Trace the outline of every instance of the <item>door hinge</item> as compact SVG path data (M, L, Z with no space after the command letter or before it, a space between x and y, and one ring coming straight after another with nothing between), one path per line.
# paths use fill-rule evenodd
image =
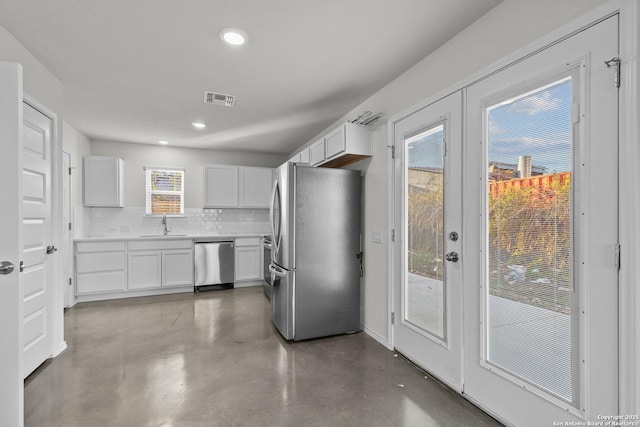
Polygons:
M615 265L617 270L619 271L621 267L621 247L620 243L616 243L615 248Z
M68 225L68 229L71 230L72 230L72 223L69 222Z
M395 159L395 145L393 145L389 148L391 148L391 155L392 159Z
M69 286L73 285L72 284L72 278L69 278Z
M68 174L71 175L72 175L72 169L70 166L68 169Z
M19 268L19 272L24 272L24 261L20 261Z
M613 67L611 66L615 67L614 80L614 84L616 88L620 88L621 84L621 80L620 76L621 70L621 59L618 57L613 57L612 59L605 61L604 62L608 68Z
M392 229L391 232L391 241L395 241L395 229Z
M395 314L393 311L391 314L391 324L394 325L395 323Z

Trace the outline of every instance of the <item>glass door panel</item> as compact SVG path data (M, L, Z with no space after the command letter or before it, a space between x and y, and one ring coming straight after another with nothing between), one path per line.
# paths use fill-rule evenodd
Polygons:
M444 269L444 125L440 124L405 140L406 160L405 165L405 194L407 194L406 253L405 306L404 315L407 322L416 327L443 340L446 336L445 297L446 290Z
M575 296L573 278L572 209L573 138L572 104L576 101L572 93L572 80L570 76L494 104L486 109L487 148L488 154L486 199L488 206L487 243L488 286L486 290L487 336L486 361L571 403L575 395L573 387L577 382L577 368L572 356L578 353L577 342L574 338L576 325Z

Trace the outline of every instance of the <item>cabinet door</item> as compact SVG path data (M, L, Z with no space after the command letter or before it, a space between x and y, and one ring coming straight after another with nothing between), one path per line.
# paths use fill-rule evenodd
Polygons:
M236 246L235 251L235 281L252 280L261 279L260 250L260 246L252 247L240 247Z
M83 161L83 198L85 206L110 207L123 207L123 181L121 175L123 171L123 161L119 158L99 156L84 156Z
M164 251L162 255L162 287L175 286L193 286L193 254L192 250L175 250L173 251Z
M240 207L269 208L270 202L270 195L272 183L272 169L268 168L241 167L240 170Z
M340 126L325 137L325 144L326 158L329 159L334 156L346 150L346 142L344 126Z
M310 151L309 146L299 153L299 162L304 163L309 163L310 161Z
M161 287L161 251L137 251L128 253L128 289L144 289L157 287Z
M239 191L239 175L237 166L215 165L217 166L206 166L204 169L204 196L203 207L207 208L226 207L238 207L239 203L238 195Z
M301 161L301 154L299 153L295 155L288 160L289 163L297 163Z
M311 166L315 166L319 164L325 160L325 142L323 138L313 144L309 148L309 162Z

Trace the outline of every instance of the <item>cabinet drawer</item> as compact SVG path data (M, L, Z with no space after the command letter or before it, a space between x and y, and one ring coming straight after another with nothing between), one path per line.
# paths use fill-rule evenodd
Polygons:
M86 273L125 270L125 261L124 252L111 252L109 253L80 253L76 255L76 272L80 274Z
M260 238L258 237L253 237L249 238L236 238L235 241L235 246L241 246L239 247L246 246L260 246Z
M125 245L124 241L105 241L101 242L76 242L76 253L93 252L110 252L125 251Z
M125 290L125 271L120 271L118 272L108 272L85 274L78 274L76 278L76 293L81 294L118 291Z
M193 245L193 240L165 240L161 241L153 240L144 240L142 241L132 241L128 242L128 248L130 251L141 250L149 250L192 249Z
M325 144L326 158L329 159L334 156L345 151L346 149L346 140L345 136L344 127L342 126L332 132L325 137Z

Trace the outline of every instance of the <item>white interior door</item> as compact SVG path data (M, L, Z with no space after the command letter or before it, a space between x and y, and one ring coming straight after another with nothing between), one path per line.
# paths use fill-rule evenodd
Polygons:
M53 247L52 224L52 180L51 167L53 123L51 119L25 102L23 122L23 200L22 206L23 218L23 251L24 271L22 275L23 303L24 307L23 324L24 378L52 355L52 338L51 325L53 266L55 251Z
M3 205L0 211L0 260L1 264L0 285L0 339L2 346L0 354L0 426L23 426L23 417L22 326L22 311L19 268L21 256L21 184L20 180L22 165L22 67L17 64L0 62L0 148L2 152L0 159L0 180L3 184Z
M598 416L618 414L618 391L617 266L615 262L618 211L617 186L618 173L617 130L618 94L614 82L614 68L608 68L604 62L618 56L618 19L615 15L467 88L466 104L467 125L464 190L465 257L464 272L464 392L470 398L508 422L521 426L539 426L583 419L597 421Z
M396 349L458 391L462 392L462 289L461 262L458 258L461 246L461 172L462 92L457 92L394 123L395 171L396 193L395 208L396 228L395 263L398 267L394 288L394 345Z
M63 160L62 199L63 207L62 211L63 217L62 247L63 261L63 303L65 307L70 307L74 305L73 300L74 293L72 288L73 268L73 244L72 221L71 186L71 156L68 152L63 152Z

